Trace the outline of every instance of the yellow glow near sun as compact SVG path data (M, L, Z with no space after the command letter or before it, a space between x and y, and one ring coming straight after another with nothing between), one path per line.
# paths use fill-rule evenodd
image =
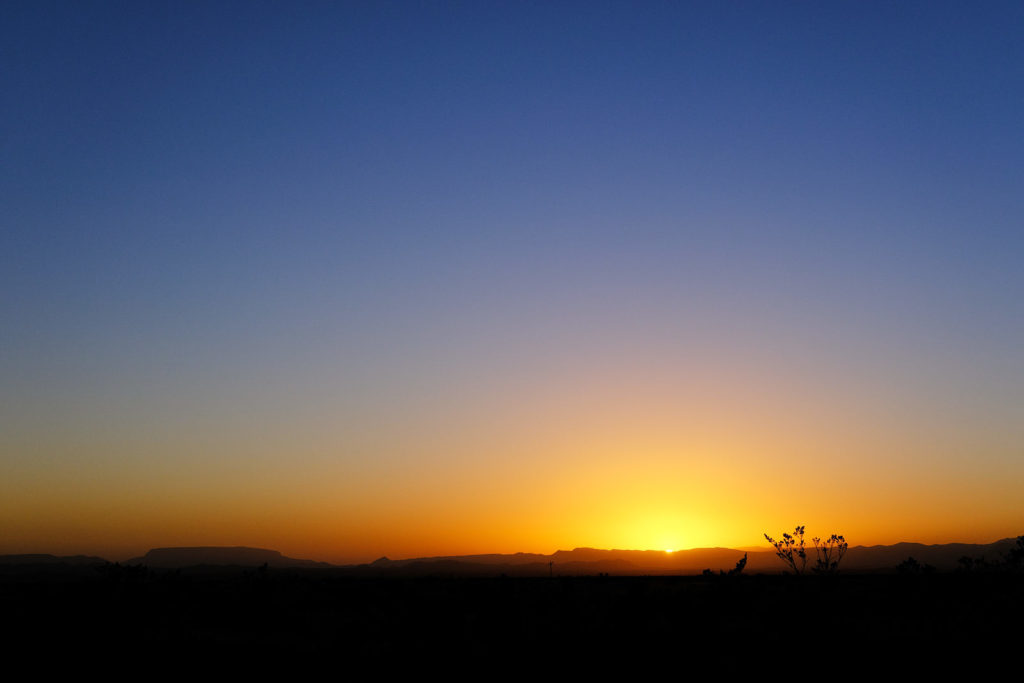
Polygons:
M670 554L675 552L675 550L673 549L665 549L665 552Z

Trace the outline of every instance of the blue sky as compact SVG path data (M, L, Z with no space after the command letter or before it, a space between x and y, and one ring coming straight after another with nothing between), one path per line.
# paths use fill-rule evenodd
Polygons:
M465 415L487 395L518 396L527 377L542 395L557 395L557 383L628 374L641 388L668 376L728 376L748 389L781 380L799 388L778 410L831 401L860 434L882 431L886 415L904 414L906 440L953 425L963 467L978 457L992 481L1021 480L1017 446L1024 375L1024 254L1023 9L1018 3L371 3L7 3L0 12L0 207L0 312L5 324L0 365L4 458L10 463L86 464L101 490L118 491L111 469L137 467L143 488L150 446L202 432L212 438L180 450L245 463L253 432L285 443L316 431L348 472L378 457L372 446L349 447L350 434L377 435L405 424L412 441L445 413ZM123 454L115 465L82 454L68 443ZM924 469L930 441L922 437L913 460ZM1024 522L1019 506L998 519ZM294 467L320 467L292 453Z

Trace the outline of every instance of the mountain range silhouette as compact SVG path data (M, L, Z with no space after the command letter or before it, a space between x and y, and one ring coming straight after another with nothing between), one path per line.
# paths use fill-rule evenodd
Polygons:
M382 557L370 563L354 565L334 565L327 562L287 557L275 550L246 547L199 546L155 548L122 564L142 565L155 569L176 569L194 567L256 567L306 569L329 569L355 575L518 575L580 575L606 573L620 575L697 574L708 568L714 571L731 569L746 554L748 558L746 568L747 573L780 573L784 567L772 550L744 550L725 548L701 548L671 552L652 550L606 550L591 548L560 550L550 554L526 553L423 557L393 560ZM1004 539L988 544L953 543L928 545L915 543L850 547L841 568L845 572L867 572L890 571L909 557L940 571L954 570L963 556L998 561L1014 544L1016 539ZM77 566L107 563L102 557L80 555L63 557L46 554L0 555L1 566ZM812 548L807 551L812 565L814 552Z
M606 550L591 548L577 548L573 550L559 550L549 555L529 553L428 557L394 560L383 557L369 564L351 568L370 570L362 573L404 574L412 575L438 573L485 575L574 574L699 574L707 568L715 571L732 569L745 554L748 558L745 571L751 573L778 574L784 567L772 549L744 550L725 548L702 548L670 552L654 550ZM922 565L930 565L941 572L956 569L961 557L982 558L990 561L999 560L1014 544L1016 539L1003 539L989 544L971 544L957 543L928 545L916 543L851 547L843 560L841 570L848 572L869 572L894 571L896 566L911 556ZM808 550L809 566L814 563L814 551L812 547Z

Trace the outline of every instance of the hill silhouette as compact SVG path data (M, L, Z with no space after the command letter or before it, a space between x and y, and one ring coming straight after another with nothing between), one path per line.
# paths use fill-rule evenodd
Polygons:
M345 574L364 576L411 576L440 574L454 576L491 576L594 575L604 573L619 575L673 575L700 574L704 570L730 570L742 557L747 556L746 573L778 574L785 568L771 549L702 548L676 551L601 549L584 547L547 553L484 554L393 559L382 557L370 563L340 566L317 560L290 558L273 549L243 547L198 546L153 548L144 555L127 560L124 565L143 565L152 569L177 569L193 567L257 567L301 569L328 569ZM850 548L842 563L842 572L866 573L891 572L910 556L923 565L930 565L939 571L953 571L963 557L997 562L1015 545L1015 539L1003 539L989 544L925 544L904 542L891 545L855 546ZM0 555L0 566L7 571L36 568L81 568L108 562L102 557L80 555L63 557L47 554Z
M426 557L394 560L383 557L369 564L345 568L363 574L416 576L424 574L473 575L580 575L606 573L625 575L699 574L705 569L730 570L745 554L748 558L745 571L749 573L779 574L784 568L772 549L746 550L723 548L701 548L671 552L652 550L606 550L590 548L577 548L572 550L559 550L549 555L529 553ZM990 561L998 560L1015 544L1015 539L1004 539L988 544L968 544L958 543L929 545L914 543L851 547L844 559L841 569L846 572L892 572L898 564L912 556L920 563L930 565L941 571L955 570L961 557L984 558Z
M240 547L211 547L172 547L151 549L144 556L128 560L125 564L141 564L152 568L171 569L200 566L225 566L258 567L264 565L274 568L330 568L330 563L304 559L297 559L284 556L278 551L258 548Z

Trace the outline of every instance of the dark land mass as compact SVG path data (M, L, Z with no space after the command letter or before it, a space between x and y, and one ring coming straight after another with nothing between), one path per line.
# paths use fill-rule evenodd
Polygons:
M746 551L724 548L703 548L672 552L579 548L569 551L558 551L550 555L523 553L508 555L475 555L392 560L381 558L369 564L341 568L359 576L423 576L427 575L510 576L588 575L603 573L618 575L661 575L700 574L705 570L729 570L746 555L746 573L778 574L783 568L773 550ZM929 565L939 571L951 571L959 567L960 559L966 557L996 561L1014 546L1016 539L1004 539L990 544L948 544L928 545L913 543L851 547L841 562L845 571L865 573L894 572L899 564L912 556L920 565ZM809 567L814 564L815 550L811 546L807 550Z
M203 574L104 564L93 571L58 577L47 574L0 575L0 602L8 661L59 655L77 663L91 656L139 657L160 666L185 660L213 658L256 665L278 656L294 663L328 660L343 668L358 662L383 667L382 674L403 663L421 667L476 667L481 676L513 664L542 667L551 663L588 668L615 661L643 667L667 660L687 673L765 672L780 667L829 666L844 671L882 667L888 676L965 668L977 675L993 674L1005 662L1019 670L1019 646L1024 640L1024 574L1006 570L900 574L783 575L479 577L359 577L314 569L238 569Z
M345 668L356 663L383 666L382 675L403 664L423 669L475 667L476 675L490 675L496 666L541 667L552 664L589 669L613 662L648 668L665 660L691 674L763 673L777 669L920 676L956 672L1017 678L1020 647L1024 639L1024 539L984 545L927 546L914 544L851 549L838 574L783 575L781 563L769 553L746 553L754 573L726 574L744 554L731 549L711 549L674 553L580 549L545 555L498 555L389 561L345 567L287 558L274 551L241 548L155 549L135 563L109 563L96 558L29 555L0 557L1 636L9 660L82 662L114 653L159 664L219 660L256 667L278 656L293 665L327 660ZM164 569L156 563L171 559L200 563ZM957 553L971 560L947 567ZM760 558L775 562L757 573ZM685 575L702 566L709 572Z
M180 569L203 573L265 566L272 569L296 568L325 570L336 576L375 577L419 576L450 577L586 575L683 575L730 569L746 555L745 573L779 574L783 568L773 550L747 551L725 548L700 548L673 552L582 548L557 551L551 554L523 553L430 557L393 560L383 557L368 564L340 566L313 560L289 558L274 550L243 547L180 547L152 549L142 556L120 563L127 566L141 565L154 570ZM922 566L927 565L940 572L956 570L964 557L996 562L1016 544L1015 539L1004 539L990 544L948 544L928 545L913 543L851 547L842 561L843 571L861 573L894 572L899 564L911 557ZM45 564L54 572L61 568L73 572L107 562L101 558L84 556L58 557L50 555L0 555L0 572L36 571ZM808 567L814 564L814 548L808 548Z
M67 556L56 556L48 554L18 554L16 555L0 555L0 577L16 578L21 577L54 577L65 576L74 577L89 576L108 563L103 558L83 555Z
M75 566L104 564L108 561L100 557L82 555L66 556L56 556L49 554L12 554L10 555L0 555L0 566L38 566L61 565Z

